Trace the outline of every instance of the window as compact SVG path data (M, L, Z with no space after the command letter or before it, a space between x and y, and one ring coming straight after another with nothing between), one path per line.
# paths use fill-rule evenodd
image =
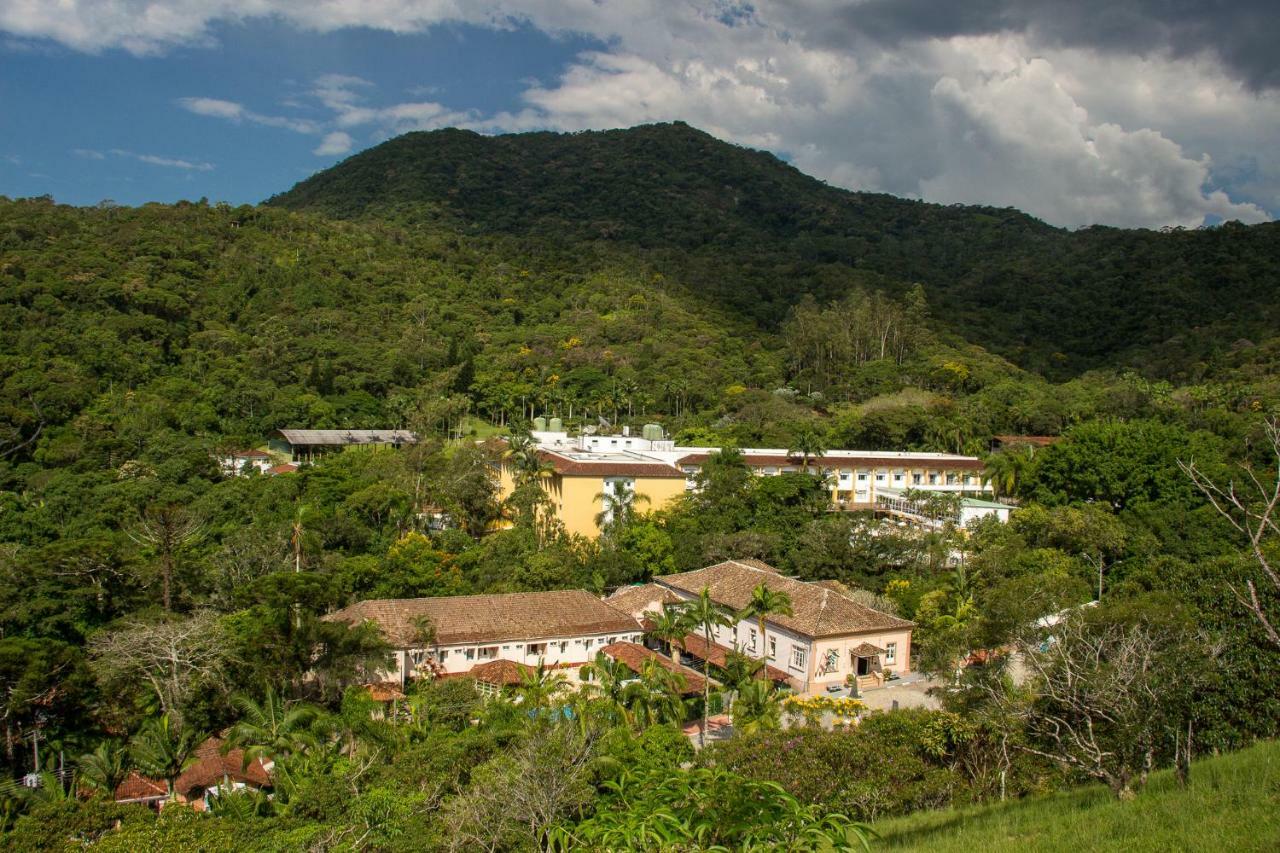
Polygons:
M769 659L776 660L777 646L776 638L770 636L769 641Z
M562 653L566 652L568 647L568 641L561 641L558 643L559 651Z
M931 485L936 485L938 481L938 477L937 473L930 472L928 476L928 483Z
M869 476L864 472L859 472L856 479L860 482L866 482Z
M473 648L466 648L465 651L465 659L469 661L474 661L476 654L476 650Z
M608 644L612 644L616 642L618 638L615 636L613 637L609 637L608 640Z
M480 659L485 660L496 659L498 652L498 646L491 646L489 647L481 647L478 651L478 655Z
M886 475L882 472L877 472L875 475L875 481L878 483L884 483L886 480Z
M790 667L799 670L804 670L807 662L807 650L793 647L790 662Z
M584 640L582 642L586 648L590 648L593 643L593 638L587 638Z
M891 642L886 644L885 664L894 664L896 661L896 642Z
M439 654L439 659L441 663L447 660L449 656L449 650L441 650Z
M851 472L842 470L839 474L839 479L841 483L848 483L851 478Z
M755 651L757 639L757 632L755 628L751 628L749 631L748 647L751 651Z
M895 483L902 483L904 480L904 473L900 471L894 473L893 478Z
M949 472L946 475L946 485L956 485L956 474Z
M917 485L921 484L922 480L922 475L918 473L912 473L912 484Z
M526 654L540 656L545 655L548 646L544 643L529 643L526 647Z

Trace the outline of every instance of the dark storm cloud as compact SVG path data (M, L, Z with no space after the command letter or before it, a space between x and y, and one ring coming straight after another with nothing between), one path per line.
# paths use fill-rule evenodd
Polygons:
M1273 0L1136 0L1117 2L1110 0L878 0L844 5L835 12L801 0L794 0L792 8L803 13L810 30L807 35L832 47L844 47L865 37L888 44L906 40L1012 32L1022 33L1041 45L1087 48L1116 53L1169 55L1179 59L1206 53L1218 57L1231 73L1253 90L1280 87L1280 2Z

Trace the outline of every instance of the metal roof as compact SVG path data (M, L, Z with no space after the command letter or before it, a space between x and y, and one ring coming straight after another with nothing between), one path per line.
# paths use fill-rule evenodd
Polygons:
M322 445L339 446L367 444L397 444L416 443L418 439L413 432L406 430L327 430L305 429L281 429L276 431L278 435L290 444L296 446L318 446Z

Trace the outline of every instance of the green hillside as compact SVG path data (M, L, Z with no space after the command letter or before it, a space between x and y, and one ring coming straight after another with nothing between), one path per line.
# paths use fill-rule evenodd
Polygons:
M1095 227L1076 232L1055 229L1013 209L939 205L835 189L769 155L724 143L681 123L572 134L535 133L490 137L454 129L406 134L348 159L269 200L269 204L341 217L374 217L449 224L470 233L504 233L555 243L601 242L630 248L667 273L678 271L698 294L772 329L805 293L821 302L837 298L857 284L899 293L919 281L953 330L1027 368L1058 377L1123 362L1172 379L1194 376L1204 363L1241 341L1270 337L1280 313L1280 224L1159 232Z
M1122 851L1132 853L1175 851L1271 851L1280 848L1280 743L1266 742L1242 751L1193 763L1190 786L1180 787L1169 770L1156 774L1147 790L1134 801L1118 802L1102 785L1061 792L1048 797L983 807L919 813L877 825L882 838L876 849L942 853L979 850L991 853L1039 851Z

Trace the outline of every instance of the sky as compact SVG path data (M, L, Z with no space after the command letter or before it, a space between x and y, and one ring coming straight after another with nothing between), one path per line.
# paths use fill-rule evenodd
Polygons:
M45 195L72 204L168 202L183 199L254 203L399 132L457 126L485 133L616 128L679 119L727 141L768 150L832 185L932 201L1017 207L1056 225L1073 228L1096 224L1153 228L1271 220L1280 210L1280 17L1275 0L866 0L835 3L810 0L218 0L0 0L0 196Z

